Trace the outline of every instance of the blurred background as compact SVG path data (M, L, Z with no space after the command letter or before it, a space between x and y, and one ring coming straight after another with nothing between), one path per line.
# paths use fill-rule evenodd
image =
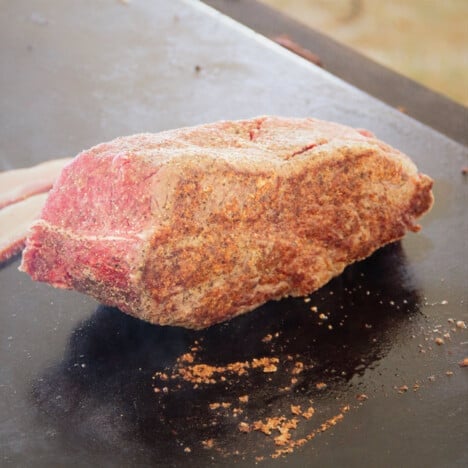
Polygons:
M468 107L468 0L394 0L390 1L378 0L260 0L303 23L355 49L372 59Z

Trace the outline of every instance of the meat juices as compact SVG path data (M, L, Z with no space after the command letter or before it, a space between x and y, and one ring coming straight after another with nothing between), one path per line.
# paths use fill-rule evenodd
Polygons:
M261 117L249 120L228 121L152 134L132 135L98 145L82 153L64 169L50 194L40 219L33 225L20 268L35 279L62 288L73 288L130 314L153 323L200 329L250 311L267 301L310 293L341 273L346 266L369 255L381 246L401 238L407 230L418 231L415 219L430 209L433 200L431 179L419 173L408 157L365 132L333 123L310 119Z

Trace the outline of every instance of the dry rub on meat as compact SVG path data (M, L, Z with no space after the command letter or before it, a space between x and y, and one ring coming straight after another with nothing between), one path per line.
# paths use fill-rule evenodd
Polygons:
M369 255L383 245L401 238L407 230L418 231L415 219L430 209L432 202L432 179L419 173L408 157L375 138L368 132L314 119L262 117L251 120L228 121L152 134L143 134L119 138L81 153L62 173L51 192L40 219L33 225L20 268L36 279L63 288L74 288L139 318L158 324L175 325L198 329L226 320L253 309L269 300L310 293L341 273L346 266Z

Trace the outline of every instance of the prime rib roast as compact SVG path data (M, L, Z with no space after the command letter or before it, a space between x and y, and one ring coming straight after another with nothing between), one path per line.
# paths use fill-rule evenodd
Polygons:
M310 118L259 117L251 120L227 121L151 134L141 134L119 138L84 151L65 167L52 189L40 217L31 228L20 268L33 278L60 288L72 288L90 295L101 302L152 323L200 329L250 311L267 301L310 293L341 273L346 266L369 255L383 245L402 238L407 230L418 231L416 219L431 208L432 202L432 179L420 173L408 157L376 138L369 132Z

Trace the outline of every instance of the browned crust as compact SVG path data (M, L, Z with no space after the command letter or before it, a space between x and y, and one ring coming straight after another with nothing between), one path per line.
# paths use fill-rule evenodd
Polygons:
M432 204L431 181L427 176L417 174L410 176L394 158L384 157L378 151L360 148L355 150L339 149L316 164L312 161L302 171L282 177L270 172L248 174L233 170L213 169L219 179L230 186L230 197L207 215L205 210L210 191L205 189L206 172L191 168L184 172L173 196L171 233L156 233L151 242L152 253L146 265L143 277L151 296L152 312L146 319L158 323L169 323L194 328L202 328L243 313L268 300L291 295L303 295L314 291L342 271L346 265L368 256L379 247L403 237L407 230L419 230L414 220L428 210Z

